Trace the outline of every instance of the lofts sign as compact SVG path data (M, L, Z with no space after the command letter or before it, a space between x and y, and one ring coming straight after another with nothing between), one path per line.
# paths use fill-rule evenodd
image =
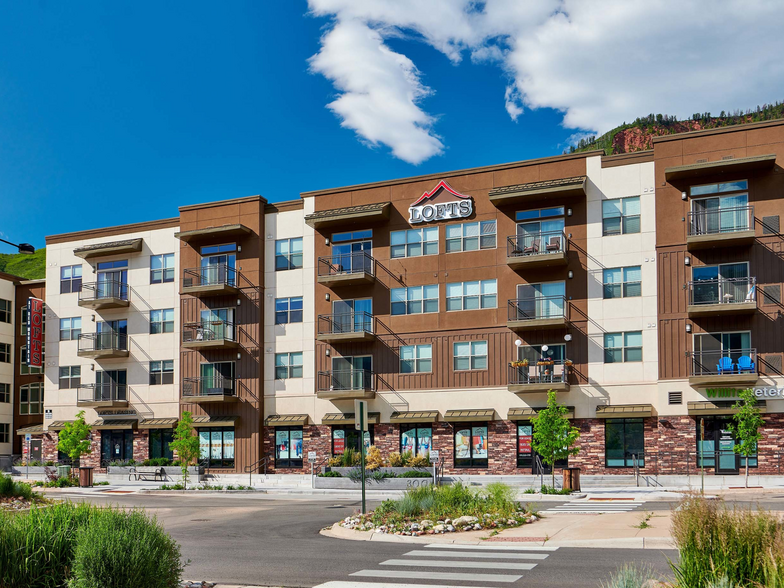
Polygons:
M431 190L426 192L409 207L409 223L414 224L464 218L470 217L473 213L473 201L471 197L460 193L453 189L449 184L442 180ZM443 202L434 202L442 194L449 194L459 199Z
M31 367L42 367L43 363L43 310L44 304L43 300L32 297L28 299L27 308L28 325L27 332L27 365Z

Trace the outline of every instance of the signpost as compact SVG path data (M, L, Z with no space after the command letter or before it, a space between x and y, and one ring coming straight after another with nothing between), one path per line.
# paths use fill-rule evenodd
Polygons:
M311 466L311 479L312 487L316 486L315 485L314 472L314 466L317 460L317 455L315 451L308 451L308 461Z
M437 485L437 467L440 457L439 450L431 450L429 456L431 461L434 465L433 466L433 480L434 486Z
M25 441L27 446L27 450L26 469L26 478L29 479L29 464L31 457L31 434L25 434Z
M701 492L704 496L704 418L700 418L700 451L701 473ZM714 473L717 467L714 464Z
M360 464L361 472L362 494L361 513L366 515L366 490L365 467L365 432L368 431L368 405L367 401L359 400L354 400L355 416L355 429L360 432L360 451L361 459Z

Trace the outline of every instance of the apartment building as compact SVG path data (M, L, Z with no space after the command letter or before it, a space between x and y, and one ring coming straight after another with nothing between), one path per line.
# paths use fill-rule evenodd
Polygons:
M13 447L14 399L13 391L14 385L14 364L16 343L15 334L15 327L16 323L14 309L16 284L20 278L12 275L0 272L0 456L11 456Z

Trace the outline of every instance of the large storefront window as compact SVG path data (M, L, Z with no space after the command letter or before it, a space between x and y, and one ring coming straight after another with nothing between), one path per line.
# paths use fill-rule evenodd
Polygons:
M275 467L302 467L303 463L303 431L302 427L280 427L275 429Z
M210 467L234 467L234 441L235 435L233 426L226 428L215 428L199 429L198 431L200 442L200 462L208 461Z
M412 456L416 456L420 455L425 456L429 455L432 445L432 428L420 425L401 425L401 444L400 449L401 453L410 452Z
M454 438L455 446L455 467L467 467L484 468L488 467L488 427L485 425L460 424L455 426L455 434Z
M527 421L517 423L517 467L520 468L530 469L533 474L538 474L542 473L546 474L551 473L552 467L540 460L538 465L535 459L539 456L533 449L533 424ZM560 460L556 460L555 467L560 468L568 467L568 458Z
M151 459L164 458L173 459L173 452L170 447L170 444L173 440L173 431L169 429L153 429L149 431L149 458Z
M696 425L697 437L697 467L715 468L716 473L735 474L739 472L739 468L745 468L746 462L746 457L735 453L736 440L731 429L733 422L732 416L708 416L697 419ZM748 464L750 468L758 467L758 458L756 454L748 458ZM700 422L704 423L704 440L701 440L700 427Z
M359 438L360 440L360 432L355 429L354 425L348 425L344 426L332 426L332 455L342 455L347 448L352 448L355 452L360 452ZM364 433L364 443L366 452L373 443L373 425L368 425L369 431Z
M606 467L633 467L637 463L640 467L644 466L644 420L640 418L630 418L626 419L608 419L605 423Z
M133 430L103 430L100 432L101 436L101 465L104 466L108 465L112 462L129 460L133 458Z

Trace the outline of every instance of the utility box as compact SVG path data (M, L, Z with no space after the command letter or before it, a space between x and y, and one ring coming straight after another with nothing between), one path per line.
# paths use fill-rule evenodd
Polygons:
M58 465L57 467L56 465L57 476L60 477L70 477L71 467L67 465Z

